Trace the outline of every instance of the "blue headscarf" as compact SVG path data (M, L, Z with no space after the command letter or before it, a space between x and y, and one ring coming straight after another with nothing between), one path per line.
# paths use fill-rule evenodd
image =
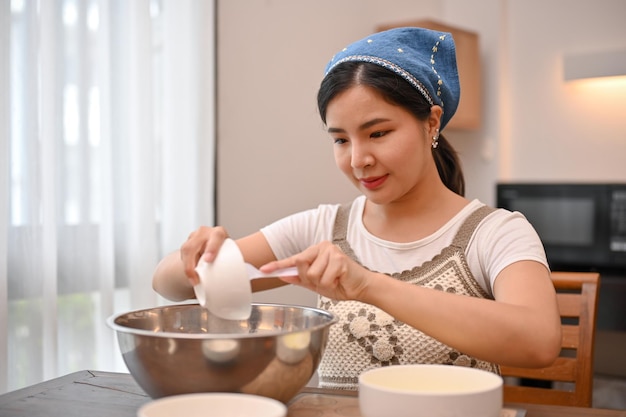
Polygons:
M403 27L389 30L373 34L351 44L335 55L326 66L325 75L329 74L335 67L343 62L354 61L367 62L379 65L392 71L402 77L421 93L423 97L432 105L438 105L442 107L443 113L441 120L440 131L444 128L456 111L460 97L460 87L456 57L455 45L451 34L417 27Z

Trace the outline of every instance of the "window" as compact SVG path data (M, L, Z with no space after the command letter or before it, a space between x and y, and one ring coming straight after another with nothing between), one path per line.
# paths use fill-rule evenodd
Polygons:
M213 180L199 177L210 170L200 170L195 160L212 161L214 136L213 35L213 3L190 0L138 0L134 1L70 0L10 0L10 29L0 36L0 51L7 51L8 75L0 88L9 92L3 104L11 110L0 137L0 151L8 154L6 184L0 184L0 195L8 206L8 225L0 230L0 259L6 259L6 268L0 268L0 304L5 306L6 323L0 322L0 372L0 393L82 369L125 370L112 330L105 325L106 318L116 312L164 303L151 289L151 273L161 256L182 244L188 233L199 225L213 223L213 202L203 196L213 195Z

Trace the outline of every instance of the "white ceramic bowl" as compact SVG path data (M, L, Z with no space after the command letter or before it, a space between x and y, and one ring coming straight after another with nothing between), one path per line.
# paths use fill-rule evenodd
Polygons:
M503 378L493 373L472 368L448 365L397 365L373 369L362 373L359 378L359 406L363 417L435 417L498 417L501 411L503 402L502 393Z
M196 269L200 278L200 283L194 286L194 291L200 305L207 308L216 316L230 320L247 320L250 316L251 312L252 292L247 270L243 257L236 243L231 239L226 239L222 245L214 261L210 263L200 260Z
M253 395L230 393L200 393L171 396L152 401L140 407L137 413L137 417L172 417L176 416L187 417L205 417L209 416L230 417L245 417L249 416L264 417L286 417L287 409L284 404L276 400L265 397Z

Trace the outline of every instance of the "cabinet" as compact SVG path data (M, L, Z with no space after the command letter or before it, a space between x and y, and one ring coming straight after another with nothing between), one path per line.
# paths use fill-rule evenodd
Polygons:
M477 33L447 25L433 20L414 20L390 24L383 24L378 26L376 30L381 31L399 27L419 27L451 33L455 41L461 93L458 109L445 130L476 130L481 128L482 122L482 95L481 66L479 44L479 38Z

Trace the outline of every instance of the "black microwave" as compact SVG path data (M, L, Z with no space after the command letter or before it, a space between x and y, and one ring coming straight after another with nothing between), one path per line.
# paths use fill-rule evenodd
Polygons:
M533 226L542 240L551 269L591 271L626 271L626 184L599 183L499 183L496 190L497 206L513 211L520 211Z

